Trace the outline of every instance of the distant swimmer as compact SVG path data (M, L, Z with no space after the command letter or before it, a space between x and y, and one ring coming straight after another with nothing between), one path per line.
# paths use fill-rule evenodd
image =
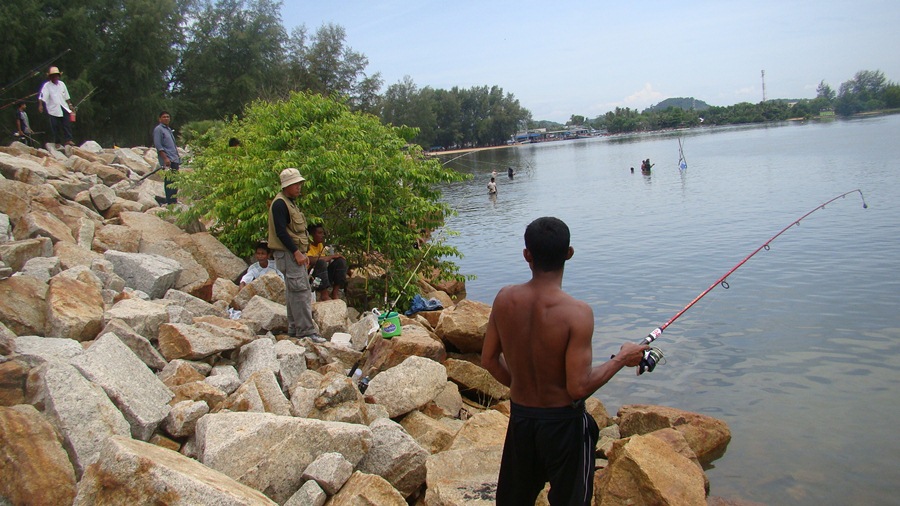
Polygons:
M497 186L495 181L495 177L491 177L490 181L487 185L489 195L493 195L497 194Z
M513 177L515 173L512 167L508 167L507 172L507 174L509 178L513 178Z

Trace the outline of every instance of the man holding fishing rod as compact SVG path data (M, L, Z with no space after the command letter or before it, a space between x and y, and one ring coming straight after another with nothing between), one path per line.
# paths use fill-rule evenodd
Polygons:
M606 383L622 368L638 366L649 346L625 342L615 357L602 364L592 366L593 311L589 305L570 296L561 289L564 265L573 255L568 226L558 218L544 217L534 221L526 227L524 257L532 271L531 281L502 288L494 300L482 351L482 364L498 381L510 387L511 411L500 469L496 499L498 505L533 504L546 482L550 481L549 504L590 504L593 493L594 453L599 434L595 421L585 410L583 401Z

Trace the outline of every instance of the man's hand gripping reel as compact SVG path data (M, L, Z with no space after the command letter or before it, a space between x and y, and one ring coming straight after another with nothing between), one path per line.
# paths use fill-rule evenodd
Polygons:
M661 350L655 347L652 347L644 352L643 357L638 366L637 374L640 375L646 372L652 372L662 359L664 364L664 356ZM649 345L659 337L662 332L662 328L657 328L649 334L640 344Z
M641 375L645 372L652 372L659 363L664 363L664 356L662 352L659 348L652 347L643 353L643 357L639 364L638 363L637 375ZM657 328L648 335L640 344L643 345L650 345L662 332L661 328ZM611 355L611 359L615 357L615 355Z

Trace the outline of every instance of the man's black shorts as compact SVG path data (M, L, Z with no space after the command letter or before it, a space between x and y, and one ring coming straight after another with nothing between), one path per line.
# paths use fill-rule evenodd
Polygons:
M505 441L498 484L496 502L500 506L533 504L546 482L550 481L549 501L551 505L589 505L592 497L595 460L595 448L599 435L598 426L591 416L585 412L583 403L570 407L542 408L528 407L511 403L511 414Z

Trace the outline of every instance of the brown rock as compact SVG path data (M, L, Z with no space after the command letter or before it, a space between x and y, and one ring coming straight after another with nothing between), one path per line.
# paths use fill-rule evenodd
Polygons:
M30 368L24 361L13 359L0 364L0 406L12 406L25 403L25 393L27 377Z
M169 388L175 396L169 403L170 407L180 402L185 400L200 401L205 401L211 409L215 409L226 400L228 394L204 381L200 380L172 387Z
M173 239L177 244L192 254L196 261L206 268L211 278L224 278L236 282L241 274L247 269L247 264L229 250L212 235L204 232L194 234L178 236Z
M663 406L647 405L625 405L618 411L619 425L622 437L627 437L638 434L646 434L661 429L670 427L682 433L701 463L705 465L721 456L724 452L731 438L730 430L725 422L708 416Z
M17 335L45 335L48 285L39 279L29 276L14 276L0 281L0 321Z
M600 429L612 425L614 422L613 418L609 415L605 407L599 399L592 397L590 397L585 400L585 409L594 419Z
M225 475L181 454L155 445L118 436L108 438L97 462L89 467L79 484L78 493L74 504L78 506L155 504L178 505L216 504L221 505L276 505L260 492L241 484Z
M0 498L4 498L11 504L67 505L72 503L76 493L76 482L74 469L54 429L35 408L29 405L20 405L13 407L0 407Z
M595 499L599 505L632 505L636 504L702 506L706 505L705 479L703 471L691 460L678 453L665 442L659 438L647 436L635 436L614 444L607 467L600 478L595 489Z
M39 237L49 237L53 243L61 241L76 243L71 230L63 221L48 212L35 210L26 214L16 221L14 228L14 239L21 240Z
M32 189L31 185L16 181L0 178L0 212L8 215L13 224L30 211L31 207L31 199Z
M351 476L338 493L331 498L328 506L349 506L368 505L391 506L406 506L407 502L404 498L388 481L381 477L356 471Z
M56 276L50 280L47 296L47 333L52 336L69 338L79 341L88 341L94 339L98 334L102 327L104 303L99 286L63 276Z
M141 233L131 228L119 225L107 225L97 229L94 237L93 248L95 251L104 252L107 250L113 250L130 253L135 253L139 252L141 240Z
M402 326L401 335L389 339L375 338L369 348L369 354L362 370L367 371L374 369L381 371L397 366L410 356L418 356L428 358L442 364L447 358L447 354L443 344L436 336L417 324Z
M448 378L460 386L460 394L469 398L488 408L495 403L509 398L509 388L497 381L487 370L468 361L448 358L445 363L447 370Z
M20 271L28 260L39 257L48 257L53 256L53 247L52 242L49 238L41 237L41 238L18 241L12 241L4 243L0 243L0 259L8 265L15 271Z
M477 353L481 352L491 308L488 304L463 299L456 306L444 310L435 329L435 333L463 353Z
M419 411L413 411L403 417L400 423L407 432L424 448L432 454L440 452L447 448L452 442L456 433L449 425L441 422L430 417Z

